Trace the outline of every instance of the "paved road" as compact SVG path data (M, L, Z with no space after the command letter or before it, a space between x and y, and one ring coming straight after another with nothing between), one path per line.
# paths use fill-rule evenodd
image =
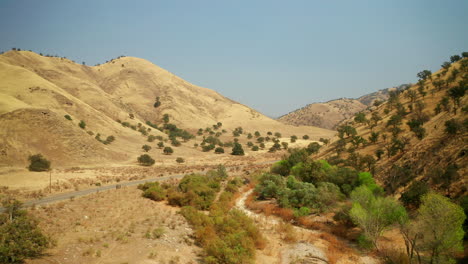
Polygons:
M54 195L39 199L27 201L23 203L23 207L29 207L37 205L42 205L46 204L65 200L81 196L89 195L90 194L108 190L117 189L118 187L131 186L141 184L148 182L161 181L172 179L182 178L185 175L180 174L178 175L174 175L155 178L146 179L115 184L79 191L57 194L59 195ZM0 207L0 213L6 209Z
M162 177L146 179L115 184L79 191L58 194L35 200L26 201L23 204L24 207L29 207L37 205L42 205L51 203L65 200L77 197L88 195L90 194L108 190L117 189L118 187L131 186L142 184L148 182L161 181L173 179L177 179L181 178L187 174L177 174L179 175L164 176ZM277 162L276 161L269 161L258 163L256 165L262 165ZM4 211L4 208L0 208L0 213ZM243 167L246 165L235 166L238 167Z

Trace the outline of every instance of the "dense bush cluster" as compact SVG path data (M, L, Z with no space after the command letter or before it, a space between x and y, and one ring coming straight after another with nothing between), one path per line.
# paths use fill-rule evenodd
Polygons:
M259 199L268 199L275 198L281 207L299 209L305 207L317 211L321 211L333 205L350 194L353 189L362 185L367 186L374 194L383 194L383 189L377 185L369 172L359 172L349 168L334 166L323 160L317 161L312 161L308 159L309 152L305 149L291 150L289 157L273 164L269 173L265 173L260 178L256 190Z
M32 171L38 171L36 172L44 171L48 171L50 168L51 162L49 161L40 154L37 154L29 156L28 160L30 161L30 165L28 167L29 170Z

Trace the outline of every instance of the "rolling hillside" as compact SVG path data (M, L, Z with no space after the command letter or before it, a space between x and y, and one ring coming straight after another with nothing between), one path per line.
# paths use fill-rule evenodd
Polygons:
M399 85L401 86L391 88L383 89L373 93L367 94L355 99L342 98L321 103L312 103L278 118L278 121L291 125L300 126L315 126L328 129L335 129L340 122L353 116L354 114L372 106L377 101L383 102L388 99L389 92L393 90L400 90L405 88L409 85Z
M53 160L55 166L81 164L135 162L137 155L141 154L141 146L146 143L146 134L168 138L165 133L145 125L147 121L157 125L162 125L164 115L168 115L169 122L194 134L200 128L212 127L220 121L228 134L238 127L242 127L244 131L255 132L279 131L285 136L307 134L312 138L327 137L334 135L332 131L311 127L291 127L271 119L248 107L224 97L214 91L191 84L163 69L145 60L131 57L119 57L104 64L92 67L78 64L65 58L44 56L28 51L10 51L0 55L0 139L0 166L22 166L27 164L27 158L30 154L41 153ZM186 155L196 156L200 151L193 149L193 142L182 144L181 148ZM110 144L103 144L95 138L98 133L102 142L111 134L116 140ZM79 122L84 120L85 128L79 128Z

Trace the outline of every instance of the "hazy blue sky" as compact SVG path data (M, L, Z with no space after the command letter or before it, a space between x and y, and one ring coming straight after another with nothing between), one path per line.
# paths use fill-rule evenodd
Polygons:
M403 0L399 1L383 0L264 1L193 0L189 1L168 0L164 1L70 1L0 0L0 50L5 51L14 47L63 56L92 65L123 55L144 58L197 85L209 88L273 117L279 116L309 103L343 97L355 97L384 88L415 81L417 72L424 69L435 70L452 55L468 50L468 0Z

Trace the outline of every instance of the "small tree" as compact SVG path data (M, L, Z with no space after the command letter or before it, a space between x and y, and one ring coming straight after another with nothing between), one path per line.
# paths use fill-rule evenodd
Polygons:
M162 149L164 146L164 144L161 140L160 143L159 141L157 145L158 147L158 148Z
M220 147L216 147L218 148L215 148L214 152L216 153L214 154L220 154L224 153L224 148Z
M361 113L356 113L354 119L355 122L360 123L365 123L367 121L366 116L364 113L360 112Z
M186 161L181 157L177 157L176 160L177 163L183 163Z
M170 147L166 147L163 149L163 153L166 155L170 155L174 152L172 148Z
M290 142L292 143L296 142L296 141L298 137L296 135L292 135L290 138Z
M143 154L137 158L137 161L141 164L139 165L146 166L152 166L155 162L155 161L152 157L147 154Z
M150 151L151 150L151 146L145 144L145 145L142 146L142 149L146 152Z
M453 63L459 61L461 58L462 57L458 55L454 55L450 57L450 61Z
M40 154L35 154L37 155L33 155L29 156L28 160L30 161L30 165L28 167L29 170L32 171L38 171L36 172L44 171L48 171L50 168L51 162L49 161Z
M461 130L462 126L461 124L454 119L451 119L445 122L445 132L451 135L455 135L456 134Z
M234 146L233 146L231 155L239 155L243 156L244 155L244 151L241 144L237 143L234 143Z
M320 144L316 142L313 142L308 145L307 150L309 154L314 154L318 152L321 147L321 145Z
M67 114L68 115L64 115L64 116L66 119L71 121L72 120L71 116Z
M79 127L83 129L85 129L86 125L86 124L82 119L79 123Z
M169 115L168 114L164 114L163 117L163 121L165 124L169 123Z
M155 107L153 108L157 108L161 105L160 98L160 97L156 97L156 100L153 106Z

